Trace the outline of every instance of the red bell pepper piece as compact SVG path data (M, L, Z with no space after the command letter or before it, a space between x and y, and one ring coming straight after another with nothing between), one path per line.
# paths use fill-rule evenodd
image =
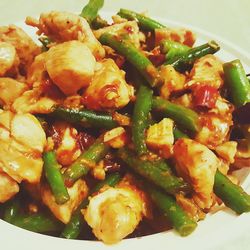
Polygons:
M214 108L219 95L219 91L214 87L209 85L196 85L194 89L193 90L193 98L194 104L196 107L207 108L211 109Z

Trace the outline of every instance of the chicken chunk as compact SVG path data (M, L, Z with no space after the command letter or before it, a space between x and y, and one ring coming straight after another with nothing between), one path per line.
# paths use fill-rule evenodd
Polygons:
M45 52L40 54L35 57L33 62L29 68L28 67L27 78L27 84L28 82L29 86L33 86L36 83L40 83L44 81L45 79L46 73L45 64L45 60L47 53Z
M72 214L80 204L87 196L88 192L88 188L84 180L79 179L71 188L68 188L68 191L70 198L67 202L61 205L57 204L53 195L49 187L50 186L44 185L41 187L41 194L43 203L48 207L55 216L55 217L61 221L65 224L67 224L70 220Z
M84 93L83 98L84 96L84 103L88 108L96 110L114 109L118 109L123 107L128 104L130 100L134 97L134 88L126 83L125 79L125 72L121 71L112 59L105 59L98 65L99 67L95 73L93 79L91 83Z
M139 28L136 21L126 21L124 22L123 22L111 25L94 31L94 35L95 35L97 39L103 34L107 32L113 34L120 36L118 37L123 37L133 43L133 45L137 47L138 49L140 46L140 39Z
M70 41L55 46L51 48L47 53L45 62L45 66L48 73L53 82L58 86L65 95L71 95L76 94L77 91L83 87L87 87L89 84L94 73L95 63L95 59L88 47L82 43L78 41Z
M217 168L220 162L214 153L205 146L193 140L189 139L179 139L174 146L174 158L176 162L176 168L179 175L184 178L185 181L189 182L192 186L194 190L195 194L193 195L193 199L199 207L203 209L211 207L214 201L213 198L213 191L214 179Z
M60 90L52 81L49 77L46 71L45 66L45 60L47 53L42 53L35 57L34 61L31 65L28 70L27 77L27 83L31 89L26 91L20 96L15 100L11 108L14 112L19 113L38 113L43 114L50 113L53 106L62 102L64 95Z
M236 154L237 150L237 142L235 141L228 141L220 145L215 148L216 153L226 161L231 164L234 162L234 158Z
M191 47L192 47L195 42L196 38L194 33L192 31L185 29L176 29L166 28L162 28L160 29L156 29L155 32L155 37L156 47L162 40L166 40L164 39L175 41Z
M40 54L40 49L32 39L20 28L14 25L9 25L11 26L4 26L0 27L0 41L2 42L6 42L14 46L17 54L20 60L20 65L19 69L21 74L24 75L26 74L27 70L33 61L36 55Z
M20 181L25 180L31 183L39 183L42 172L43 163L42 158L42 154L46 141L46 137L44 132L39 122L33 115L29 114L14 114L9 111L0 111L0 145L1 143L0 152L0 170L6 173L17 182L22 182Z
M199 83L205 84L216 88L218 89L223 85L224 79L223 81L224 75L223 70L222 63L218 58L213 55L206 55L195 62L189 76L190 80L187 83L188 86Z
M146 143L148 147L153 149L159 151L161 155L165 158L169 158L170 155L171 157L172 151L172 147L174 142L173 129L173 122L172 120L168 118L164 118L162 121L149 127L146 134Z
M0 102L6 109L10 109L9 108L14 101L25 92L28 88L28 86L24 83L17 81L11 78L0 78Z
M178 97L174 98L171 99L172 102L179 105L183 106L187 108L193 109L194 108L192 95L189 93L185 93L187 94L184 94Z
M97 238L108 244L112 244L118 242L125 237L134 231L136 227L142 219L143 213L143 201L136 191L127 187L123 187L115 188L109 187L91 198L88 206L86 210L83 210L84 217L86 221L93 230L93 232Z
M118 127L113 129L109 131L107 131L104 135L104 142L111 146L111 147L115 148L119 148L124 147L127 141L126 134L126 132L124 128L122 127Z
M95 37L87 21L83 18L73 13L65 12L52 11L48 13L41 13L39 21L33 18L29 17L26 18L26 24L30 25L39 29L37 34L44 34L49 37L54 41L59 43L73 40L77 40L84 43L91 51L97 59L101 59L105 56L105 52L103 48L99 42Z
M19 59L16 52L15 48L12 44L4 42L0 42L0 77L4 76L11 71L13 71L13 73L16 73L17 71L17 67L19 63Z
M188 215L196 221L197 221L201 220L205 218L205 214L197 205L193 200L192 198L188 198L183 195L183 194L180 193L176 195L176 200L178 204L179 205L186 211Z
M178 72L170 65L164 65L163 67L162 65L160 72L160 76L163 80L163 83L160 89L160 93L161 97L168 99L170 95L173 91L183 90L184 86L186 79L185 75L182 74Z
M201 129L196 135L195 139L199 142L207 146L212 149L213 149L218 146L225 142L227 139L229 134L230 128L233 123L231 114L228 114L228 116L224 116L218 115L211 113L208 113L200 115L200 123L202 128Z
M0 173L0 203L3 203L12 198L15 194L19 192L19 187L17 183L10 177L5 173L1 172Z
M58 104L58 101L46 96L41 95L43 94L40 88L34 88L34 89L26 91L21 96L16 99L12 105L11 110L12 110L17 113L22 114L22 113L43 114L50 113L52 108L54 105Z
M63 122L58 122L53 125L53 126L55 133L53 138L54 138L56 153L57 159L60 164L64 165L68 165L70 164L80 155L81 151L79 148L77 141L78 132L77 131L74 127L67 123Z

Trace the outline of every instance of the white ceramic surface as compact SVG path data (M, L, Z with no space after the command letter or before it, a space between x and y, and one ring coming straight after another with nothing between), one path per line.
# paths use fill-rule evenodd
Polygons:
M6 250L13 249L39 250L42 249L56 249L65 250L72 249L76 250L85 249L91 250L94 249L112 249L116 250L129 249L138 249L151 250L156 248L160 249L221 249L238 249L243 250L250 249L250 240L248 238L250 227L250 214L244 214L240 216L235 216L230 210L226 209L213 215L208 215L205 221L200 222L196 231L191 235L185 238L180 237L175 232L170 231L137 239L133 239L125 240L118 244L113 246L105 246L104 243L73 240L68 240L45 236L27 231L13 226L0 220L0 237L1 247ZM159 18L159 20L170 26L176 26L189 27L196 32L199 38L197 44L213 39L221 43L222 49L217 55L222 59L226 61L239 58L244 62L246 69L250 71L250 58L246 52L236 46L222 40L222 38L212 35L201 30L188 25L174 22ZM250 192L250 177L244 183L245 188Z

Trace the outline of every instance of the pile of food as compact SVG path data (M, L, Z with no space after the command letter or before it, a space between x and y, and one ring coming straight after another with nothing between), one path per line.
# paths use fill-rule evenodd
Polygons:
M250 211L250 196L240 187L238 178L233 174L236 169L250 167L250 120L247 113L250 108L250 82L239 59L225 63L213 55L221 48L214 40L196 47L194 33L186 29L172 29L144 15L123 8L113 17L111 25L97 14L104 3L100 0L90 0L79 15L66 12L53 11L41 14L39 20L28 16L25 23L36 28L41 44L36 43L20 28L14 25L0 27L0 215L3 220L28 230L71 239L97 239L111 245L125 238L152 234L173 228L182 236L187 236L195 230L198 221L205 219L207 213L216 211L226 206L239 214Z

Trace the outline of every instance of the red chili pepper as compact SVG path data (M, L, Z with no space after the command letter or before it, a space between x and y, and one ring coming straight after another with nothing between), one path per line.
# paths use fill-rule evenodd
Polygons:
M210 108L208 109L214 108L219 94L218 90L214 87L207 85L197 85L193 90L193 95L194 105L197 107L201 107Z
M166 56L163 54L161 54L160 49L159 47L151 51L153 53L148 57L149 59L154 65L155 66L157 67L164 63L165 59L166 61Z

